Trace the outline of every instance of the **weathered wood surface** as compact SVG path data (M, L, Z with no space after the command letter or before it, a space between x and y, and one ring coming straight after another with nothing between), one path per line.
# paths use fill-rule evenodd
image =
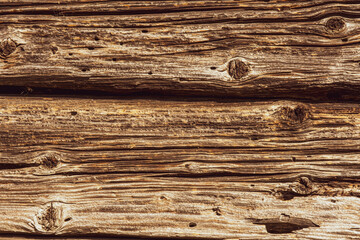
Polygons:
M83 237L90 236L162 238L211 239L360 239L359 207L360 203L359 170L360 166L359 157L360 105L351 103L309 103L289 101L240 102L198 101L179 101L95 99L71 99L40 97L0 97L0 234L16 233L15 239L25 238L29 233L47 236L51 239L53 235Z
M280 1L276 0L169 1L51 0L0 0L0 239L81 239L283 239L360 239L360 116L359 51L360 2L353 0ZM120 95L139 93L158 98L137 97L100 99L94 95ZM60 94L66 97L40 96L36 93ZM7 96L3 94L20 93L27 96ZM91 94L70 98L69 94ZM174 98L175 94L187 97Z
M343 100L360 100L359 67L359 29L360 3L354 0L280 1L271 0L257 1L253 0L235 1L230 0L216 1L84 1L74 0L60 1L50 0L38 1L19 0L0 2L0 25L1 31L0 58L0 86L23 86L31 89L46 88L96 90L120 94L139 92L152 92L156 93L236 97L274 97Z

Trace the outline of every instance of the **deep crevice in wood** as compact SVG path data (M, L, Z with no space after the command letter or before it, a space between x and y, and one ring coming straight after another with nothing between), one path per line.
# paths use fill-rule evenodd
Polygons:
M0 87L0 96L9 96L44 97L83 98L106 99L144 99L182 101L205 101L230 102L251 102L272 100L273 101L285 100L290 101L300 101L304 103L329 103L333 102L342 103L358 103L357 97L351 98L352 97L343 98L343 96L360 96L360 89L339 89L335 87L330 90L320 89L308 89L309 92L314 92L318 91L318 95L313 99L302 98L297 96L297 91L295 90L293 96L285 95L281 95L252 97L246 96L242 97L231 94L224 96L216 92L206 92L190 91L185 93L181 91L161 91L152 89L152 90L115 90L110 91L104 90L56 88L25 86L17 86L5 85Z

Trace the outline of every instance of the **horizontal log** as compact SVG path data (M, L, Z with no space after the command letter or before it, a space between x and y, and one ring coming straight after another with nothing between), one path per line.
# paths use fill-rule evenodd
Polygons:
M0 42L0 87L19 86L36 92L38 88L92 90L107 92L114 94L128 94L141 92L205 96L248 98L290 97L304 99L358 100L360 95L358 45L360 4L355 1L250 1L185 1L74 1L24 1L2 1L0 10L2 35Z
M360 108L358 104L348 103L310 103L289 101L261 102L180 101L99 99L0 97L0 236L6 237L8 233L18 234L19 238L33 234L50 238L56 236L85 238L90 235L94 237L216 239L356 239L360 237L358 211L360 206L359 171L359 126Z

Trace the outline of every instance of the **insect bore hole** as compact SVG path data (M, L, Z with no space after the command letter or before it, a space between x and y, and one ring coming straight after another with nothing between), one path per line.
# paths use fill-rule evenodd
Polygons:
M189 227L196 227L198 225L196 223L192 222L190 222L189 225Z

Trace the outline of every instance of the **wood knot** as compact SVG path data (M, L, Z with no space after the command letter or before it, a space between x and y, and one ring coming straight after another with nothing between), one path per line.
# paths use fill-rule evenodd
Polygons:
M291 232L305 228L312 227L318 227L320 226L314 223L310 220L305 218L292 217L288 215L284 214L281 214L280 216L276 218L258 219L249 219L251 220L253 224L265 225L268 233L280 234L285 233L291 233Z
M41 162L43 166L44 166L50 169L53 168L55 168L60 162L60 156L56 154L47 154L43 156L42 157Z
M343 30L345 28L346 24L344 20L340 17L333 17L329 19L328 19L325 25L328 30L332 32L339 32Z
M283 119L288 121L301 123L304 122L305 119L309 117L309 110L304 106L296 106L295 108L289 107L282 107L280 111L280 114Z
M0 57L4 58L9 56L9 55L15 51L18 45L15 41L10 38L8 38L0 42Z
M315 185L309 178L305 177L300 177L295 184L290 184L289 186L285 187L279 187L274 189L274 193L275 197L276 197L283 200L290 200L292 199L296 196L307 196L317 194L319 190L318 186Z
M185 169L185 173L192 174L199 174L204 173L203 169L201 167L198 163L193 162L189 162L189 163L184 164Z
M238 59L233 59L235 60L231 60L228 64L228 73L232 78L237 80L242 78L248 74L250 70L250 68L248 64Z
M64 211L61 203L59 202L51 202L46 204L43 208L41 208L34 218L34 226L36 230L41 232L48 233L53 233L57 231L61 228L65 221L64 218Z
M311 117L311 113L308 107L307 107L303 105L298 105L294 107L292 106L288 106L282 107L275 112L275 116L276 114L278 121L279 119L279 125L282 127L289 128L296 128L301 126Z

